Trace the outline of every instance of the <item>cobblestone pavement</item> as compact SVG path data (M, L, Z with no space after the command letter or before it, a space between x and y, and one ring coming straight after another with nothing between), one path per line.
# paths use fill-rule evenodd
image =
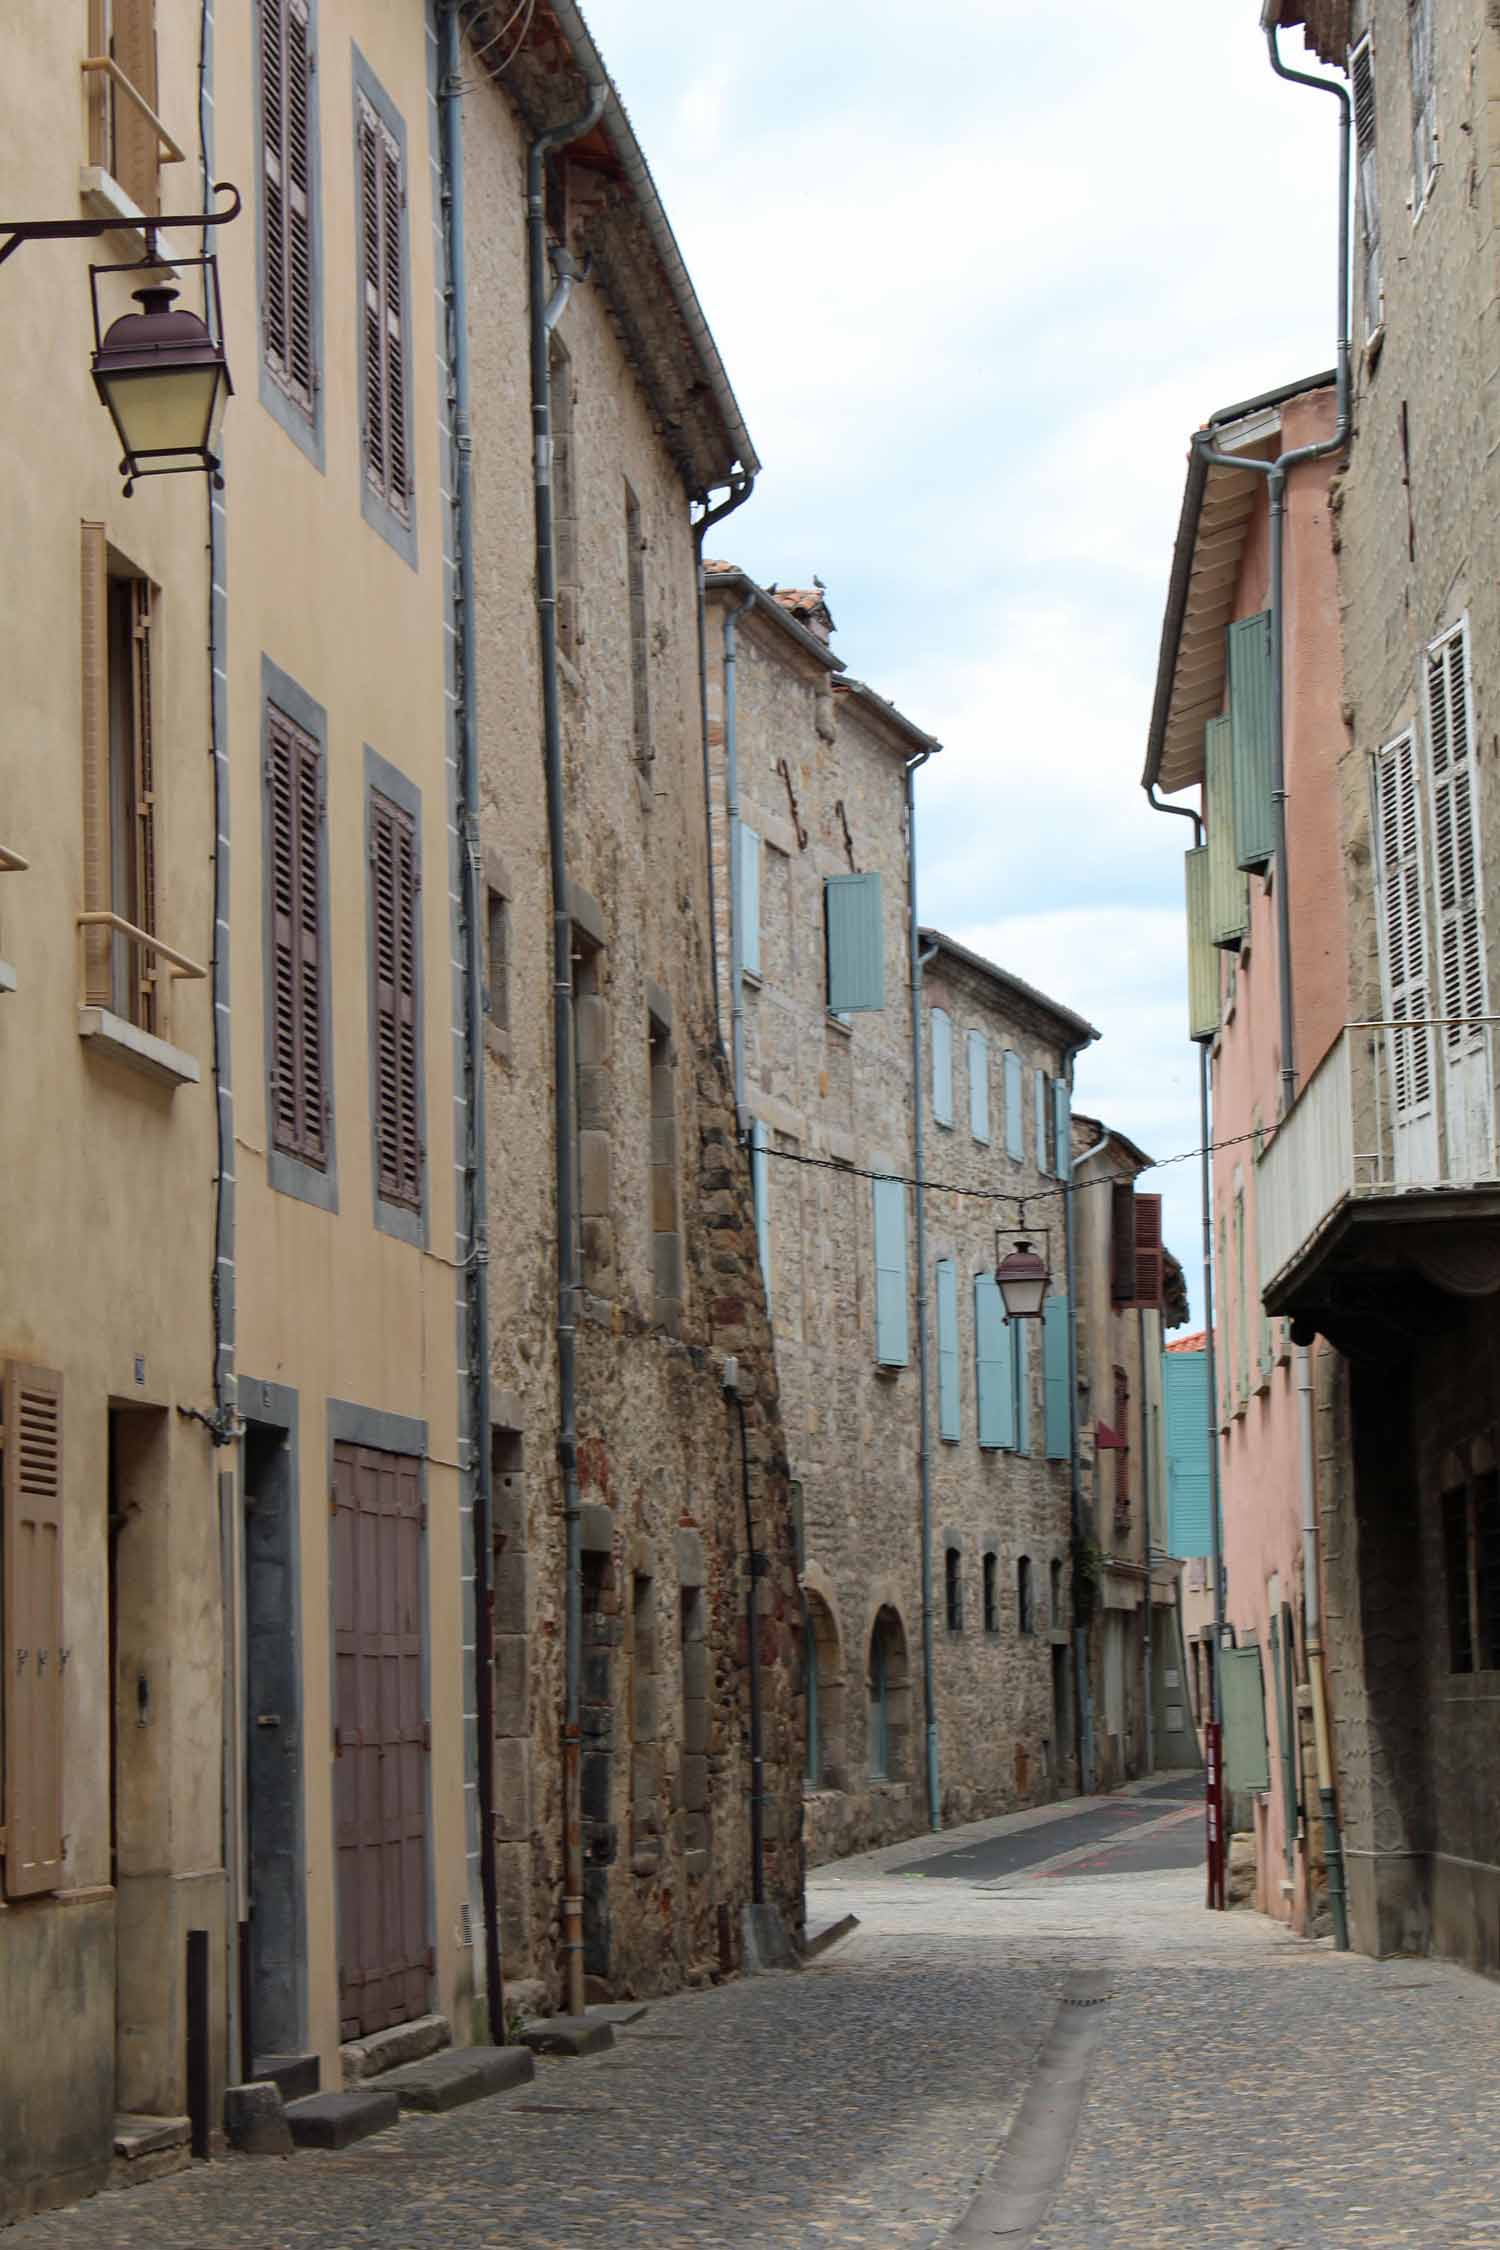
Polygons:
M861 1930L813 1968L657 2002L604 2058L542 2064L532 2086L441 2118L415 2119L346 2153L221 2162L16 2226L4 2250L416 2250L499 2250L499 2246L732 2245L758 2250L926 2250L942 2241L998 2153L1073 1968L1108 1967L1114 1987L1075 2143L1056 2203L1031 2250L1279 2250L1385 2250L1500 2250L1500 1995L1494 1986L1431 1962L1372 1963L1299 1942L1252 1914L1207 1915L1191 1854L1197 1809L1158 1789L1134 1798L1148 1818L1121 1821L1118 1798L1080 1829L1082 1803L984 1824L819 1870L810 1888L813 1923L855 1911ZM992 1849L972 1865L1026 1864L966 1880L935 1861L1052 1827L1057 1850L1043 1860Z

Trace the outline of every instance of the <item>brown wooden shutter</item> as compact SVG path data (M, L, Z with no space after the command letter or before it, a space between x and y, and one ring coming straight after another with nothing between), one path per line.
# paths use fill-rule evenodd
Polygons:
M116 87L112 90L113 110L114 178L144 214L159 212L159 152L156 132L137 106ZM154 0L113 0L111 48L115 62L153 112L159 110Z
M387 473L385 497L403 519L407 516L410 484L407 442L407 400L406 343L402 313L401 220L404 192L399 145L382 126L380 140L383 255L382 272L382 315L386 364Z
M272 986L268 1047L274 1145L321 1169L326 1162L328 1095L321 998L321 827L323 814L321 756L316 741L270 705L267 726L268 847L271 914Z
M417 1002L417 895L419 887L415 828L410 816L378 792L371 792L370 824L375 1002L375 1120L379 1193L385 1201L421 1208L421 1152Z
M62 1574L62 1375L50 1370L11 1362L5 1369L3 1389L3 1514L0 1518L0 1566L3 1570L5 1761L5 1889L11 1897L57 1889L62 1879L63 1672L68 1658L63 1639Z
M361 190L361 245L364 317L363 396L362 405L366 475L375 490L384 497L387 479L386 357L384 347L380 174L380 125L372 107L361 96L358 113L358 141Z
M408 381L402 302L402 218L405 196L400 146L365 98L359 97L358 126L364 304L364 427L366 474L372 486L403 521L409 517L410 477L407 437Z
M267 363L291 395L311 414L314 402L315 376L313 349L311 120L311 27L306 0L261 0L261 43L265 269L263 314Z
M83 893L85 911L108 910L111 906L109 712L109 613L106 534L103 523L84 522L81 527L81 622ZM101 928L84 932L84 1000L89 1006L113 1007L112 943L109 931Z
M274 373L284 376L289 372L287 277L287 176L285 114L286 88L286 0L261 0L261 94L264 258L262 311L265 355Z
M1165 1289L1165 1258L1163 1238L1162 1199L1160 1195L1136 1194L1134 1199L1136 1288L1136 1303L1147 1309L1163 1310Z
M133 785L135 884L135 910L138 927L155 936L157 929L157 818L152 671L152 588L148 580L136 579L130 582L133 751L134 762ZM164 999L169 980L158 981L156 958L144 948L132 947L133 1021L152 1033L163 1030Z
M1115 1182L1111 1189L1111 1300L1116 1307L1134 1304L1137 1292L1135 1199L1133 1185L1128 1182Z

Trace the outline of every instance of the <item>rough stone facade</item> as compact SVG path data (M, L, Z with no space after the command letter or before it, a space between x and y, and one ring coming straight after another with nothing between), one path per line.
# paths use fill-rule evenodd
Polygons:
M737 1965L740 1907L750 1897L745 1515L737 1408L722 1388L725 1354L737 1359L750 1436L750 1504L765 1568L758 1591L767 1781L767 1894L795 1930L801 1916L801 1636L786 1464L746 1167L716 1041L696 634L697 568L684 480L628 334L652 309L654 284L635 275L611 286L600 276L575 288L553 344L566 809L573 928L582 1267L578 1354L578 1429L583 1528L582 1790L586 1969L595 1996L654 1993ZM491 1331L495 1462L496 1807L506 1984L517 2000L557 2000L561 1987L564 1526L558 1463L551 926L533 555L523 178L527 130L502 90L482 84L465 105L485 849L492 896L489 1081ZM548 207L581 264L607 203L597 168L556 163ZM579 81L547 95L560 117L584 106Z

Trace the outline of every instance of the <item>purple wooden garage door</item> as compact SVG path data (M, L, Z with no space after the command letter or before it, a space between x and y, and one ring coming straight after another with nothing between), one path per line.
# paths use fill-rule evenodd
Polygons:
M341 2027L344 2038L356 2037L426 2013L429 1989L427 1852L428 1732L424 1721L422 1555L424 1510L419 1459L340 1442L334 1447L335 1793Z

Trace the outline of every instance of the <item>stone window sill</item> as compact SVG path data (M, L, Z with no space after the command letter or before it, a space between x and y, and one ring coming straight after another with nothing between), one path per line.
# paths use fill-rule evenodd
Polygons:
M853 1024L849 1018L829 1010L825 1012L828 1027L839 1032L846 1038L852 1038Z
M79 1008L79 1035L91 1052L108 1058L172 1088L200 1082L200 1071L195 1057L102 1008L85 1006Z
M140 221L145 215L106 168L94 164L80 167L80 198L88 214L93 217L131 222ZM157 240L163 266L172 266L181 254L174 246L170 235L160 235ZM133 225L122 226L122 231L138 249L141 238Z

